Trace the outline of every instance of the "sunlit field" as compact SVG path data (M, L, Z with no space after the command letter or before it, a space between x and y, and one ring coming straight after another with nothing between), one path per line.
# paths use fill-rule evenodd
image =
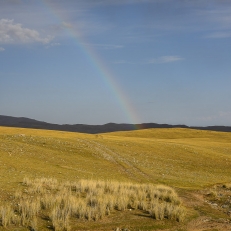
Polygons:
M77 133L29 129L0 127L0 184L1 188L0 199L1 212L0 216L1 228L25 230L31 229L36 230L90 230L113 230L126 228L130 230L150 230L167 229L171 227L177 227L183 230L191 230L189 225L192 220L209 213L215 219L229 219L229 215L219 210L210 208L209 204L204 202L203 195L217 184L224 184L228 193L231 173L231 134L227 133L184 129L152 129L124 132L117 132L93 135ZM175 196L174 200L155 195L154 191L162 187L171 194ZM35 211L26 213L23 209L23 202L25 209L32 209L24 204L28 203L35 204ZM196 203L188 203L194 199ZM167 210L176 211L171 213ZM62 217L67 217L67 221ZM68 215L64 215L65 211Z

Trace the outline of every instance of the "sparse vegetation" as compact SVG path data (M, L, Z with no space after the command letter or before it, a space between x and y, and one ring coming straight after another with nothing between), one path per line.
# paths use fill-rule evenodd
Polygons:
M44 178L32 180L28 178L24 178L23 182L24 188L21 193L17 192L15 195L14 205L2 208L0 217L2 226L6 227L12 224L20 224L26 227L30 227L34 230L37 230L37 217L49 217L54 230L59 231L65 230L66 231L70 230L70 219L82 219L90 221L96 221L110 215L114 210L121 211L138 209L149 213L151 217L158 220L169 219L181 221L185 218L185 210L181 203L180 199L172 188L165 186L146 184L141 184L125 183L109 181L104 181L82 180L75 182L66 182L60 183L54 179ZM14 217L18 217L18 222L14 221Z
M215 185L205 193L205 202L210 205L210 207L223 212L231 217L231 183L224 183L226 184L221 184Z

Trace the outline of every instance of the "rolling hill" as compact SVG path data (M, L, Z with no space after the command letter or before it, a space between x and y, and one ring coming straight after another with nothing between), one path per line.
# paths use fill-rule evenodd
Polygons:
M13 179L19 180L26 175L31 176L46 176L63 178L68 179L82 178L128 180L142 182L148 182L165 183L172 186L192 188L197 188L206 186L215 183L229 181L231 174L231 134L208 131L202 131L190 129L175 128L165 129L152 129L123 132L103 133L97 135L56 131L1 127L0 131L1 149L1 171L5 172L2 176L10 175L15 172Z
M227 219L227 215L217 210L213 210L199 198L203 198L202 193L205 188L210 188L217 184L223 184L230 182L231 170L231 133L199 130L184 128L149 129L95 134L88 134L48 130L5 127L0 127L0 186L1 190L0 197L0 204L13 198L13 194L17 189L22 187L20 183L25 178L50 178L66 182L73 182L81 179L126 182L131 182L141 184L163 184L175 188L180 195L187 208L188 214L185 223L179 224L168 220L164 223L151 221L150 225L146 225L149 218L141 214L141 226L143 230L169 229L171 227L183 227L182 230L198 230L196 229L186 229L193 219L199 219L202 213L215 219L222 218ZM107 228L101 223L89 223L94 231L105 227L101 230L113 230L116 226L125 227L128 223L134 230L133 220L138 218L135 210L133 219L125 212L126 220L116 223L116 220L105 220ZM88 230L88 224L83 223L80 230ZM114 216L120 216L117 212ZM192 199L196 203L191 203Z
M16 117L0 115L0 126L14 127L27 128L41 129L52 130L64 131L77 132L93 134L110 132L119 131L125 131L145 129L156 128L188 128L200 130L207 130L216 131L231 132L231 127L227 126L212 126L202 127L196 126L198 127L192 127L184 125L174 125L164 124L150 123L134 124L130 124L122 123L124 124L109 123L102 125L97 125L75 124L72 125L68 124L64 124L62 125L58 124L54 124L27 118L23 117Z

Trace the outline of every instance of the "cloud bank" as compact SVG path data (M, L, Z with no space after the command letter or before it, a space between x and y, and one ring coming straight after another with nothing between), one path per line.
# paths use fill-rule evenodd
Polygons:
M23 27L22 24L18 23L15 23L14 20L5 19L1 19L0 22L0 43L5 44L12 44L25 43L23 44L30 43L35 43L35 42L39 43L48 44L53 38L49 36L43 38L38 31L32 29L26 28Z
M183 58L179 56L162 56L156 59L152 59L147 63L152 64L165 63L169 63L183 60Z

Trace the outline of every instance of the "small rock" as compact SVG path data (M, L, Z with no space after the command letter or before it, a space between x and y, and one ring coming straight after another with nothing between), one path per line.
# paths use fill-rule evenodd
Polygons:
M211 220L209 219L204 219L203 222L209 222Z

